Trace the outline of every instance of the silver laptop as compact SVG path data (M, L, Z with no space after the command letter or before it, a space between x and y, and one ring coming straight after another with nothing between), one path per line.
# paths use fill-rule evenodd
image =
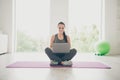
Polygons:
M69 53L70 49L70 44L68 43L53 43L53 48L52 46L53 52L54 53Z

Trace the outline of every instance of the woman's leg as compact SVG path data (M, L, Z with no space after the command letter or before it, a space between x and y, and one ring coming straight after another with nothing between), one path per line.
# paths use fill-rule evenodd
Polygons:
M50 60L55 60L53 61L61 62L61 58L59 58L59 57L55 55L55 52L54 54L50 48L46 48L45 51Z
M65 56L62 57L62 61L66 61L70 60L76 55L77 51L76 49L72 49L71 48L70 53L66 53Z

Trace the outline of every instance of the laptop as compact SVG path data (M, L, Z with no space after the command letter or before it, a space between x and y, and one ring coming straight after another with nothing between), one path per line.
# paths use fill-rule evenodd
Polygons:
M53 52L54 53L69 53L70 49L70 44L68 43L53 43L53 48L52 46Z

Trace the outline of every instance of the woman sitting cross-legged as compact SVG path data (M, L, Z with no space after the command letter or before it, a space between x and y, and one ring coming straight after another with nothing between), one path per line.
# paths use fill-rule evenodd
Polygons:
M64 27L65 29L65 24L63 22L59 22L58 25L58 33L52 36L50 42L50 49L48 46L45 50L45 52L51 61L50 66L55 66L59 65L66 66L72 66L72 62L71 59L76 55L77 51L76 49L70 49L69 53L61 53L57 54L59 53L54 53L52 50L53 43L69 43L70 45L70 37L69 36L65 34Z

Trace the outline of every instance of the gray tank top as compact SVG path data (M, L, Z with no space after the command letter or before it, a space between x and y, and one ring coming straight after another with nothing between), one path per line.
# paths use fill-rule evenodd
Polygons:
M58 39L58 34L55 35L54 43L66 43L65 39L62 40Z

